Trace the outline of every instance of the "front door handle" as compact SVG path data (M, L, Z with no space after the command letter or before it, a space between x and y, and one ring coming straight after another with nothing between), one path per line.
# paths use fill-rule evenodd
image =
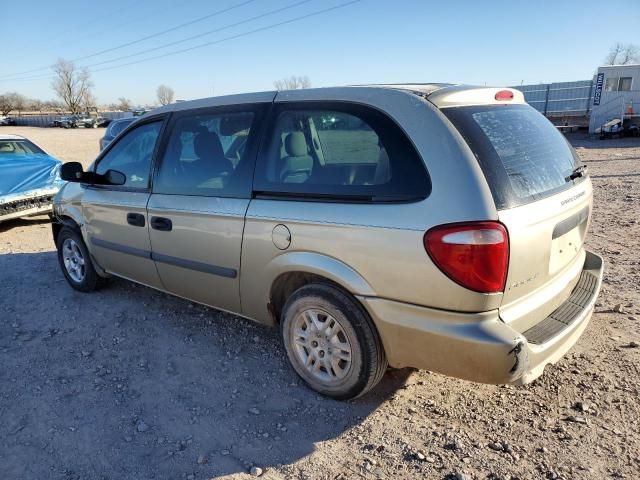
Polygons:
M163 217L157 217L153 216L150 220L150 224L153 229L163 231L172 231L172 222L170 219Z
M127 213L127 223L130 225L138 227L144 227L145 225L145 219L144 215L137 213Z

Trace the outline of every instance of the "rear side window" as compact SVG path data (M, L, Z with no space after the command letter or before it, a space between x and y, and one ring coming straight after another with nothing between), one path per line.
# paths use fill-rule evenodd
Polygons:
M46 153L34 144L27 140L6 140L4 141L0 141L0 155L5 154L23 155L34 154L42 154Z
M297 106L281 105L276 115L256 172L254 191L279 195L354 201L410 201L424 198L429 195L430 185L426 169L411 142L397 125L382 113L366 107L345 104L328 106L309 102Z
M497 208L502 209L524 204L540 199L571 187L584 179L566 180L579 164L578 157L563 135L542 115L528 105L493 106L479 106L446 108L442 110L462 134L478 159L492 192Z

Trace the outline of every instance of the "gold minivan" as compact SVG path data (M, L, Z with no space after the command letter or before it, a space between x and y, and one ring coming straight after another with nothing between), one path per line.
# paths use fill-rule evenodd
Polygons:
M481 383L528 383L540 375L547 364L556 362L577 340L586 327L602 282L603 260L583 247L592 209L592 184L572 147L547 119L525 103L521 92L512 89L420 84L329 88L246 94L197 100L164 106L135 121L102 151L87 172L77 163L64 164L61 175L68 182L55 198L53 231L62 270L73 289L94 291L111 274L281 329L285 350L294 369L315 391L339 399L353 398L370 390L382 377L387 366L422 368Z

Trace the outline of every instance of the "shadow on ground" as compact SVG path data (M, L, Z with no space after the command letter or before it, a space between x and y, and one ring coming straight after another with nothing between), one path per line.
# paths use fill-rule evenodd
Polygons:
M13 219L0 222L0 233L8 232L10 230L16 228L27 227L31 226L35 224L46 224L51 222L48 216L39 215L39 216L30 217Z
M379 386L365 398L350 402L339 402L320 397L305 387L287 364L276 331L126 281L113 280L99 292L84 295L69 288L56 264L55 252L0 255L0 416L0 468L3 478L138 478L206 478L248 470L253 465L265 467L292 463L314 451L314 443L333 439L360 422L405 383L410 371L389 371Z

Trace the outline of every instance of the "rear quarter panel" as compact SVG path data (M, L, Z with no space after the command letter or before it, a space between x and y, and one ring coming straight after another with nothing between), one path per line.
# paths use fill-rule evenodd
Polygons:
M431 227L446 223L497 219L495 205L478 164L464 141L437 108L413 94L382 88L353 88L344 88L285 92L277 95L276 102L340 101L364 104L382 111L396 121L414 144L425 164L431 178L432 190L428 198L420 202L403 204L359 204L259 199L252 200L248 208L243 241L241 272L241 297L243 314L267 323L271 320L267 308L271 286L279 274L289 268L293 271L310 271L333 279L354 294L381 297L436 308L463 311L485 311L499 306L501 294L485 295L462 288L447 277L432 263L423 246L423 234ZM278 224L285 224L291 232L291 246L283 252L274 246L271 231ZM297 252L313 254L306 258L327 257L324 274L316 265L300 265L299 259L286 260L287 256ZM343 265L355 275L344 277L332 269L331 265Z

